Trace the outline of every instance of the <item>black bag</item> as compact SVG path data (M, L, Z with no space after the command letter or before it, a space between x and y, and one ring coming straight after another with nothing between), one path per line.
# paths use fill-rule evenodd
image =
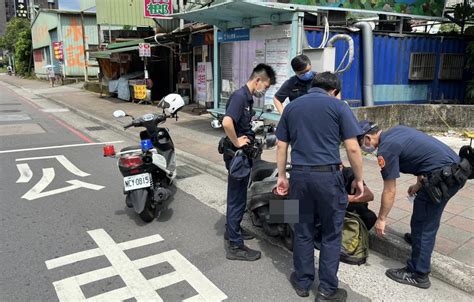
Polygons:
M467 161L464 165L462 160L460 165L462 169L466 170L465 171L468 175L467 179L474 179L474 156L473 147L467 145L460 148L459 155L462 159L468 160ZM469 168L467 164L467 163L469 164ZM467 172L471 171L468 174Z

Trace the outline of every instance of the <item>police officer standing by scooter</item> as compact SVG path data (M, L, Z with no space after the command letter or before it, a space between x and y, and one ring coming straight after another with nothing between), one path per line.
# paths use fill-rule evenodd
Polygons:
M316 301L346 301L347 291L339 288L337 275L341 247L342 229L348 198L344 185L339 148L342 139L355 176L352 186L355 190L356 200L362 197L364 190L361 153L357 138L361 132L356 119L348 105L339 99L341 83L337 76L329 72L315 74L311 88L308 93L285 107L276 132L278 140L277 155L278 173L277 193L283 195L289 193L287 202L299 203L299 222L294 225L294 243L293 256L295 272L291 274L290 281L297 294L302 297L307 297L315 277L314 254L314 243L315 225L320 221L322 242L319 263L319 285ZM286 175L287 151L291 144L291 176L289 182Z
M253 113L253 109L254 97L260 98L264 96L268 88L275 83L275 73L272 67L265 64L258 64L254 69L246 85L235 91L228 100L226 112L223 122L223 127L227 136L227 140L231 146L225 147L235 150L240 149L246 146L254 136L251 129L251 120ZM261 256L260 251L253 250L244 245L244 239L251 239L254 237L243 231L240 226L246 206L247 198L247 188L249 180L249 175L236 179L230 172L228 177L227 198L227 211L226 216L227 222L226 226L225 239L229 239L229 245L226 256L229 260L238 260L251 261L258 260ZM225 164L227 169L231 168L231 163L234 158L224 155Z
M431 256L443 211L449 199L457 193L459 189L463 187L471 172L471 167L467 159L462 160L451 148L438 140L424 133L412 128L404 126L397 126L383 132L376 124L361 120L360 126L364 134L359 137L359 143L364 151L371 153L377 149L377 157L384 183L380 210L375 226L376 233L380 236L385 234L386 219L394 203L396 191L396 179L400 177L400 173L414 174L418 181L407 189L410 196L416 195L410 224L411 228L412 251L411 259L407 261L407 266L399 269L388 269L385 275L397 282L425 289L429 288L431 284L429 278Z
M295 73L295 75L290 78L286 81L283 84L277 92L274 97L274 104L280 115L283 111L283 104L288 97L290 102L297 98L306 94L311 87L311 81L313 80L315 73L312 69L311 60L305 55L298 55L292 59L291 64L292 68Z

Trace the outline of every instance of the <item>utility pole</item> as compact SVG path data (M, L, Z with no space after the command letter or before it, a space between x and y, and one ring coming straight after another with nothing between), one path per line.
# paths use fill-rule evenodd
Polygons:
M86 42L85 44L86 39L85 35L84 16L84 11L81 11L81 19L82 35L82 39L84 54L84 78L85 82L88 82L88 63L87 59Z

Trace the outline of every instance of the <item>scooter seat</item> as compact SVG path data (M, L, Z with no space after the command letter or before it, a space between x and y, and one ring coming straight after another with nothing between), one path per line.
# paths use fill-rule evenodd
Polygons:
M254 164L251 174L251 179L253 182L258 181L260 181L272 175L277 168L277 164L273 162L270 162L262 160L257 160Z

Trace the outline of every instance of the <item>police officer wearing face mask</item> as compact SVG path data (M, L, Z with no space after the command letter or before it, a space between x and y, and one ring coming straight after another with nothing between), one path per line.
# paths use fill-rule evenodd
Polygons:
M232 144L234 149L239 149L247 145L254 136L251 129L251 121L253 109L254 97L259 98L263 97L270 86L275 84L275 73L272 67L265 64L258 64L254 69L246 85L235 91L231 96L228 102L225 116L223 120L223 127L228 139ZM240 226L246 206L247 198L247 188L249 180L249 176L238 179L229 174L228 178L227 197L227 211L226 215L227 223L226 227L225 238L229 240L229 246L226 257L231 260L238 260L253 261L259 259L261 255L260 251L252 250L244 245L244 239L248 240L253 238L251 235L243 231ZM227 169L228 169L232 158L224 157Z
M274 104L280 114L283 112L283 104L288 97L290 102L297 98L306 94L311 87L311 81L313 80L315 73L310 69L312 68L310 59L305 55L299 55L292 59L291 64L292 68L295 73L296 74L286 81L284 83L277 92L274 97Z
M298 296L307 297L315 277L314 254L314 245L315 225L320 223L322 241L319 262L319 285L316 301L346 301L347 291L338 287L337 273L339 264L343 223L348 200L348 193L345 188L341 165L339 146L342 139L355 176L351 187L355 189L355 202L363 196L362 158L357 138L361 133L357 120L347 104L337 98L341 89L341 82L337 76L329 72L315 74L311 89L308 93L286 106L281 117L276 133L278 139L277 156L278 173L277 192L281 195L289 194L289 202L299 202L299 222L294 225L294 245L293 256L295 272L290 276L290 281ZM289 183L286 174L287 151L291 144L291 160L292 168Z
M396 190L396 179L400 177L400 172L417 176L417 183L408 188L408 195L412 196L416 195L410 224L411 228L412 250L411 259L407 261L407 266L399 269L388 269L385 275L397 282L425 289L430 287L429 273L431 256L443 211L449 199L457 193L459 189L463 187L471 170L469 162L465 159L461 160L459 156L448 146L436 139L424 133L412 128L404 126L397 126L382 132L377 125L366 121L361 121L359 125L364 133L359 138L359 143L365 152L372 153L377 149L377 157L384 183L380 210L375 226L376 233L380 236L385 234L386 219L394 203Z

